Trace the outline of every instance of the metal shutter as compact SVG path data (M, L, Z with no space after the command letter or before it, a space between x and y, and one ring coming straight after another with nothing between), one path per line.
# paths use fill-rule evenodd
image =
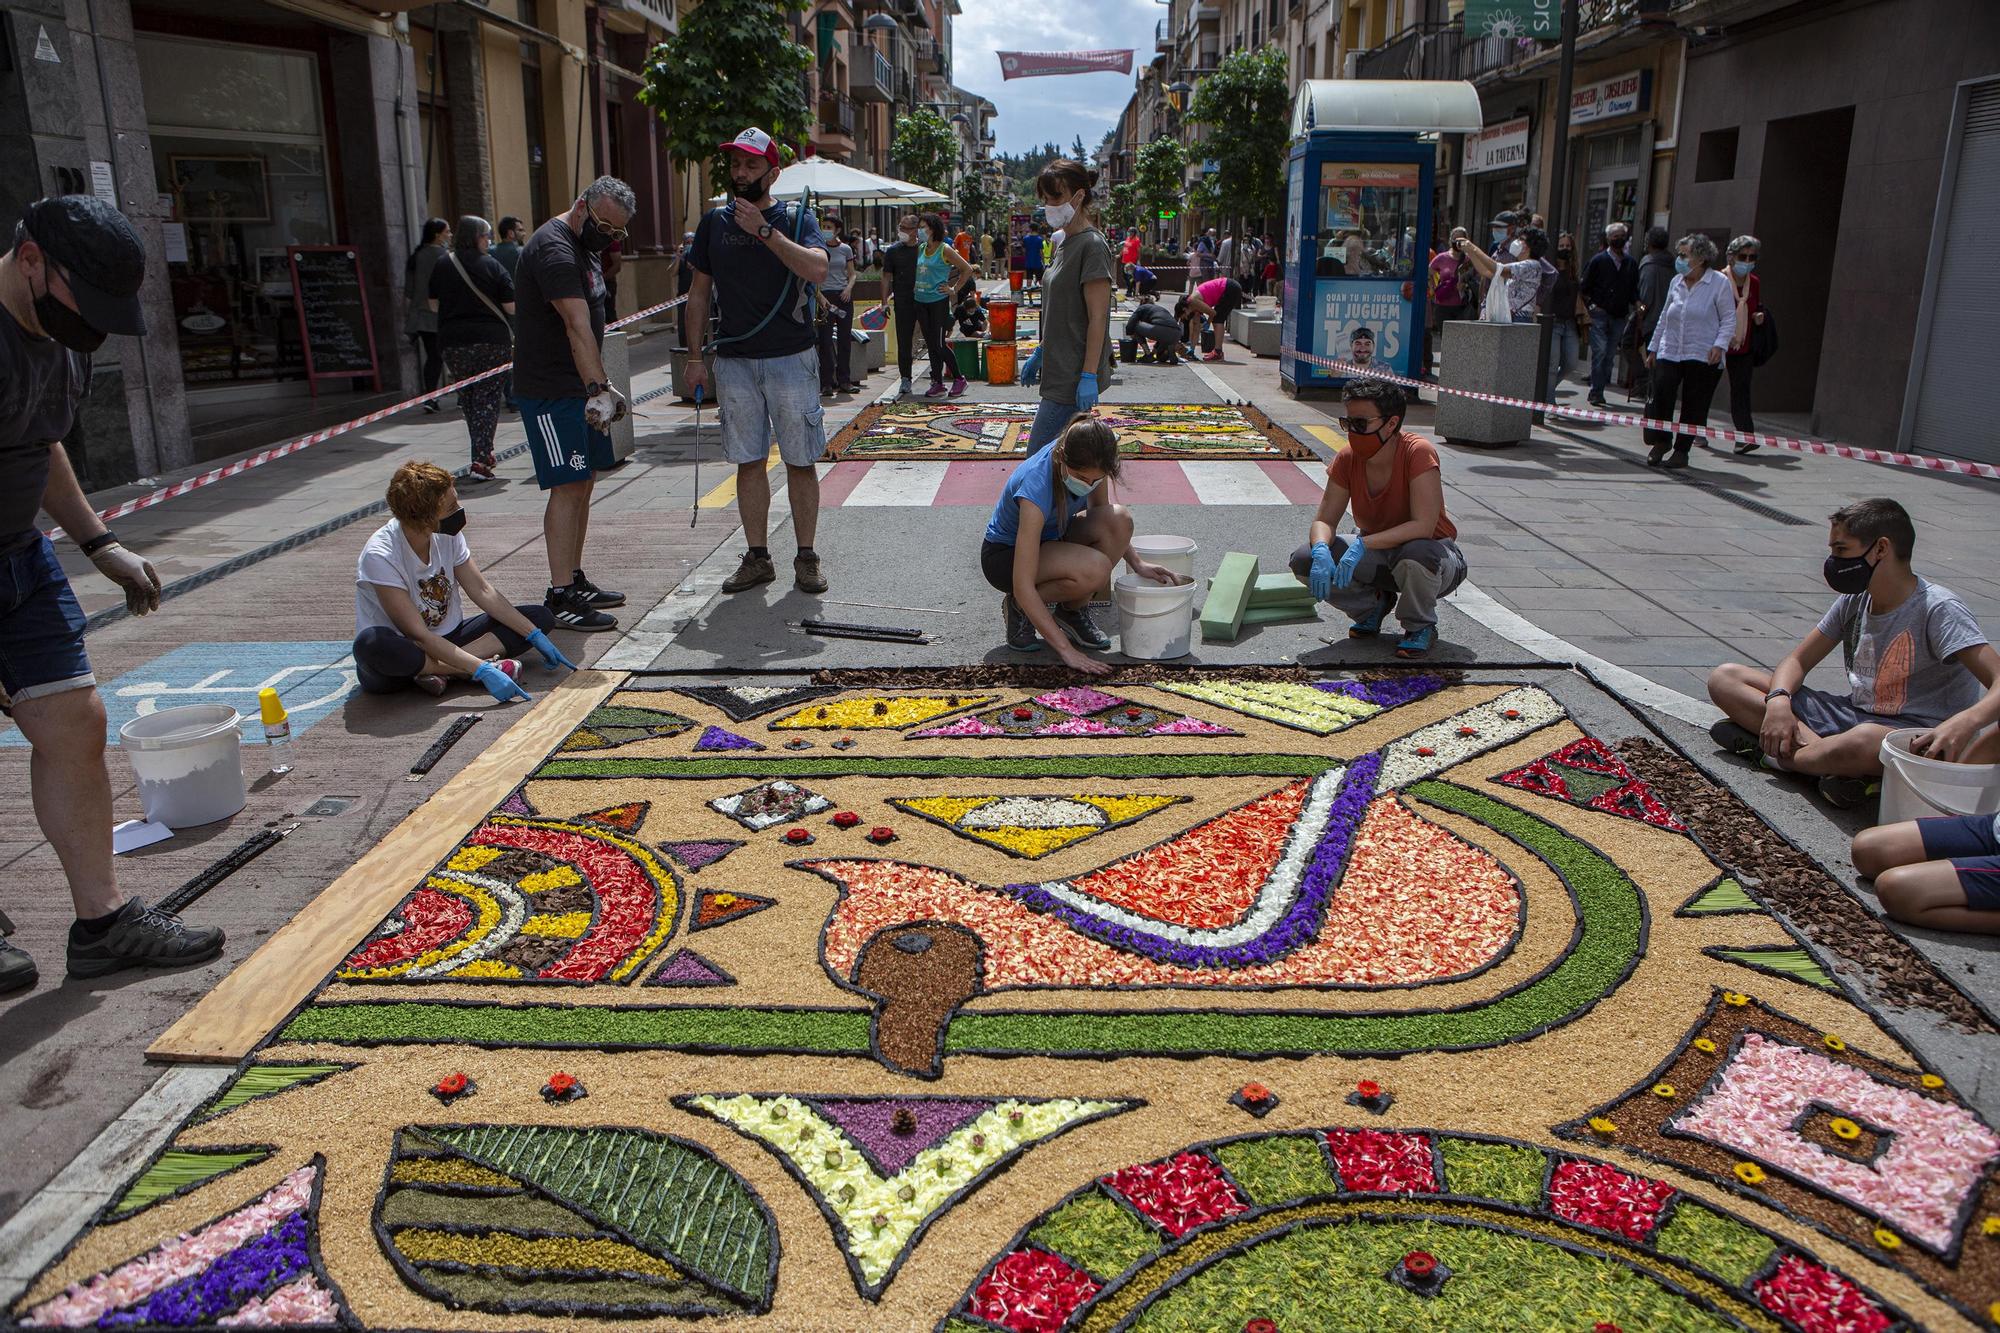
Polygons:
M1990 241L1994 218L2000 215L2000 79L1970 90L1948 218L1942 219L1943 254L1936 278L1927 342L1907 449L1915 452L1944 454L2000 464L2000 430L1996 430L1992 410L1996 318L2000 318L2000 264L1995 264Z

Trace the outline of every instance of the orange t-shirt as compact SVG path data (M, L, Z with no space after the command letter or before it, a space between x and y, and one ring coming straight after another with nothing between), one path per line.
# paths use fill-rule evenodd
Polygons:
M968 232L959 232L955 238L955 247L964 258L971 259L974 240Z
M1411 520L1410 483L1416 475L1441 469L1436 447L1427 439L1405 432L1398 436L1389 480L1379 492L1368 491L1364 470L1350 450L1344 449L1337 453L1327 469L1335 482L1348 491L1356 526L1365 535L1387 530ZM1452 539L1457 535L1455 526L1441 507L1433 539Z

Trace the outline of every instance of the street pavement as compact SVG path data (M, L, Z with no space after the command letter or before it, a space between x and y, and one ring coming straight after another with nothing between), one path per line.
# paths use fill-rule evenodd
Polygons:
M45 972L37 989L0 1001L0 1127L13 1146L0 1157L0 1221L11 1215L161 1075L142 1055L151 1038L526 710L490 707L482 692L343 699L338 646L352 634L354 556L379 514L272 553L270 548L377 501L396 462L421 455L457 467L467 448L458 418L404 415L121 520L115 526L166 578L198 584L147 619L112 618L90 636L92 658L116 718L171 695L236 690L230 701L254 714L254 684L275 674L295 710L311 705L289 776L257 782L242 814L118 860L124 887L156 899L265 826L298 829L191 909L190 920L229 927L227 954L206 969L63 984L61 939L71 912L54 857L23 812L0 831L1 902ZM1845 840L1858 821L1829 813L1793 782L1714 756L1703 734L1705 670L1725 658L1774 664L1832 598L1819 577L1827 512L1858 496L1894 495L1918 518L1918 570L1958 591L1989 628L2000 628L2000 580L1990 561L1993 484L1768 449L1746 459L1701 450L1686 474L1649 471L1636 429L1551 422L1522 447L1492 451L1443 447L1447 502L1471 566L1469 585L1444 612L1440 661L1588 660L1606 666L1658 725L1851 886ZM647 405L634 460L600 480L586 565L597 582L628 592L619 633L562 637L582 664L722 670L1030 660L1004 651L995 597L971 567L985 508L909 483L915 470L895 463L829 465L820 549L833 587L824 600L801 596L784 581L731 600L711 595L742 549L730 479L717 463L711 412L697 485L692 412L666 397ZM1224 549L1253 549L1271 571L1306 534L1315 465L1221 463L1190 502L1140 504L1141 529L1196 536L1206 574ZM1251 401L1324 457L1337 447L1337 401L1296 402L1279 391L1278 364L1232 344L1220 365L1125 369L1107 401L1216 401L1224 394ZM502 592L537 601L547 578L540 538L541 499L524 456L504 464L500 483L466 488L472 549ZM1249 630L1235 645L1202 645L1200 661L1356 663L1387 655L1383 646L1350 644L1338 620ZM2000 1057L1991 1042L1941 1030L1922 1016L1893 1016L1978 1104L2000 1102ZM2000 1007L2000 976L1983 941L1911 934L1914 942L1991 1009ZM920 624L934 639L923 649L807 638L782 622L819 609L833 619ZM405 772L451 718L469 710L483 718L425 780ZM116 606L111 588L65 545L87 611ZM634 347L637 393L662 385L665 337ZM25 794L28 751L0 730L0 776ZM893 380L877 372L865 396L839 399L826 414L830 434ZM118 818L140 814L128 764L111 753ZM782 567L793 543L779 486L772 545ZM980 386L972 400L1025 400L1034 391ZM327 796L348 800L337 814L304 813ZM503 417L501 449L521 439L517 421ZM1418 404L1409 424L1425 431L1432 409ZM554 678L535 668L524 683L536 691ZM1812 679L1840 687L1837 662ZM125 488L97 499L100 507L140 491Z

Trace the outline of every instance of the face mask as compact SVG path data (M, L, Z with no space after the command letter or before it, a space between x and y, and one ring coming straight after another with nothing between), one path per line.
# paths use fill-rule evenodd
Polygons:
M466 528L468 515L462 505L439 520L436 526L436 531L446 535L457 535Z
M1684 256L1680 256L1676 258L1674 266L1676 274L1685 275L1690 272L1690 261Z
M1756 261L1739 261L1732 264L1732 270L1737 277L1748 277L1756 267Z
M585 249L594 254L603 254L615 241L600 227L595 218L587 215L581 240Z
M1523 257L1527 252L1526 242L1516 238L1508 247L1508 254L1517 259Z
M46 285L47 279L45 270L43 294L34 298L33 304L36 316L46 334L67 349L86 355L94 352L105 342L107 335L93 327L83 317L56 298Z
M1608 242L1609 248L1615 251L1621 251L1625 248L1626 240L1624 237L1611 237Z
M1823 577L1828 586L1838 594L1849 595L1865 592L1869 586L1875 566L1865 554L1854 557L1840 557L1829 553L1823 564Z
M1073 204L1066 203L1058 205L1046 205L1044 211L1047 222L1052 226L1059 229L1064 227L1075 217L1076 209Z
M1504 229L1495 228L1491 233L1491 240L1492 244L1490 248L1497 249L1503 246L1507 240L1507 234Z
M732 176L730 187L732 195L737 198L753 200L763 197L770 174L766 171L748 185L737 183Z
M1095 488L1096 483L1087 481L1071 476L1066 475L1063 479L1066 490L1073 496L1079 498L1087 498Z

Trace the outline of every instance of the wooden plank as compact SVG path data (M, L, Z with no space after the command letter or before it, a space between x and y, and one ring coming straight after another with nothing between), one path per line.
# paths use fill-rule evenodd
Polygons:
M166 1062L237 1063L268 1035L414 886L417 876L437 863L529 771L626 679L625 674L584 670L573 673L538 702L533 709L345 871L148 1048L147 1058Z
M1238 552L1226 553L1213 579L1200 616L1203 639L1207 642L1230 642L1237 637L1258 573L1256 556Z

